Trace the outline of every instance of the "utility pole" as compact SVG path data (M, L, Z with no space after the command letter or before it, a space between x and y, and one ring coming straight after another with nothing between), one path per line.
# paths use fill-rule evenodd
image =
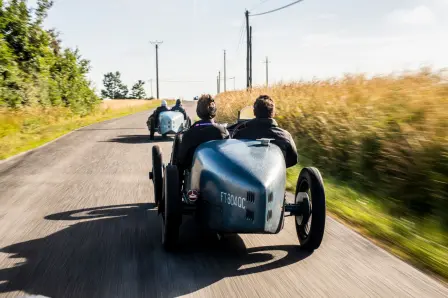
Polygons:
M249 21L249 16L254 17L268 14L279 11L292 6L301 2L303 2L303 0L297 0L295 1L290 3L272 10L267 11L260 13L250 14L248 10L246 8L245 13L246 24L247 44L247 51L246 68L247 72L246 76L247 82L247 89L251 89L253 80L252 73L252 55L253 57L252 48L252 26L250 26Z
M150 82L151 96L152 98L153 96L153 80L151 77Z
M220 92L219 87L219 75L217 75L216 78L216 82L217 86L216 84L217 90L217 94L219 94L219 90Z
M268 57L266 57L266 61L262 63L265 63L266 65L266 87L268 87L269 83L268 78L269 68L268 70L268 65L270 62L268 59Z
M221 83L221 73L219 70L218 75L218 93L220 93Z
M247 10L246 9L245 14L246 22L247 48L246 68L246 82L247 80L246 86L248 90L250 86L250 45L249 18L249 11Z
M163 43L163 41L151 41L151 44L155 45L156 55L156 87L157 99L160 99L159 94L159 83L158 66L158 45Z
M232 77L228 79L233 80L233 89L235 92L235 77Z
M226 92L226 50L224 50L224 92Z
M250 77L250 88L252 88L253 78L252 73L253 75L252 68L252 59L253 55L252 48L252 26L250 26L250 75L249 73Z

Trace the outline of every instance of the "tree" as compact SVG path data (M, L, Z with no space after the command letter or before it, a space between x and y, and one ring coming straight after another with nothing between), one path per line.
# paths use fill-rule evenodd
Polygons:
M120 72L116 71L115 73L109 72L104 75L103 84L105 88L105 89L101 90L101 94L103 98L118 99L123 99L127 98L128 91L128 87L122 83L121 79L121 75Z
M64 106L70 108L74 113L87 114L95 107L99 100L92 89L91 85L86 76L90 68L88 60L82 58L78 50L63 49L56 29L45 30L42 26L53 3L51 0L37 0L35 9L28 7L27 0L0 0L0 107L20 108L24 106Z
M139 80L133 85L131 93L131 98L136 99L142 99L146 98L146 94L144 88L145 81Z

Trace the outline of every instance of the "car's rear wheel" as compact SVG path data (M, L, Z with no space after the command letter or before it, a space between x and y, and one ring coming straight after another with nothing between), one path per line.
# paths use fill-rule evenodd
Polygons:
M176 134L173 144L172 154L171 159L171 164L176 165L178 164L178 159L177 159L179 148L180 148L180 144L182 140L182 135L180 134Z
M170 251L174 249L178 241L180 225L182 221L182 201L180 193L179 179L178 168L174 165L168 165L165 170L164 191L164 211L162 214L163 221L162 230L162 243L165 250Z
M154 118L151 118L150 123L150 140L154 140L155 130L155 122Z
M154 199L156 204L159 208L159 204L162 198L163 185L162 168L162 155L159 145L158 147L157 145L152 147L152 174L151 176L153 181L154 195Z
M323 239L325 227L326 215L326 205L325 192L322 178L320 172L315 168L310 167L302 169L297 182L295 197L295 203L301 205L303 211L301 215L295 215L295 225L300 244L301 249L308 251L313 251L319 247Z
M189 117L187 117L187 125L186 129L189 129L190 128L192 123L191 122L191 118Z

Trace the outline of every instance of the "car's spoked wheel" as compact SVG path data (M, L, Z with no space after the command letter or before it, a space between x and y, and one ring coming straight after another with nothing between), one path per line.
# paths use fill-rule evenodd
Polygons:
M150 140L154 140L155 130L155 121L153 117L150 121Z
M179 237L179 230L182 219L182 204L179 187L179 174L176 166L172 165L168 165L165 170L164 191L164 195L163 199L165 208L162 214L163 221L162 228L162 243L165 250L169 251L174 249Z
M159 208L159 204L162 198L163 185L162 170L162 155L159 145L158 147L157 145L152 147L152 174L151 176L153 181L154 195L154 199L156 204Z
M322 177L316 168L304 168L301 172L298 179L296 188L295 203L301 205L301 214L295 216L295 225L300 244L301 249L309 251L313 251L319 247L322 241L324 233L326 216L326 207L325 194Z

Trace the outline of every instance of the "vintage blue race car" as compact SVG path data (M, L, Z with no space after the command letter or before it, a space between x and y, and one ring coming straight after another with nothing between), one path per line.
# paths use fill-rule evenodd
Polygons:
M286 167L283 154L279 147L271 143L269 139L251 140L243 140L231 139L207 142L199 146L195 151L191 167L183 173L184 181L179 181L179 173L176 163L176 154L182 139L182 132L175 137L170 163L166 165L162 164L162 154L159 146L153 146L152 151L153 168L149 175L153 182L155 200L163 219L162 243L165 249L170 250L176 247L183 215L188 214L196 216L200 225L211 231L221 234L234 233L277 234L283 229L285 215L294 216L296 229L301 249L312 251L319 247L323 238L326 218L326 204L324 187L322 178L317 168L303 168L298 178L295 193L295 202L286 203ZM238 116L238 122L228 128L231 135L243 127L250 117L244 116L251 108L241 110Z
M159 114L158 125L156 126L152 117L147 123L150 134L150 139L154 140L155 131L164 137L170 134L176 134L183 131L183 130L188 129L191 125L191 121L187 116L187 119L184 119L184 115L180 112L176 111L166 111Z

